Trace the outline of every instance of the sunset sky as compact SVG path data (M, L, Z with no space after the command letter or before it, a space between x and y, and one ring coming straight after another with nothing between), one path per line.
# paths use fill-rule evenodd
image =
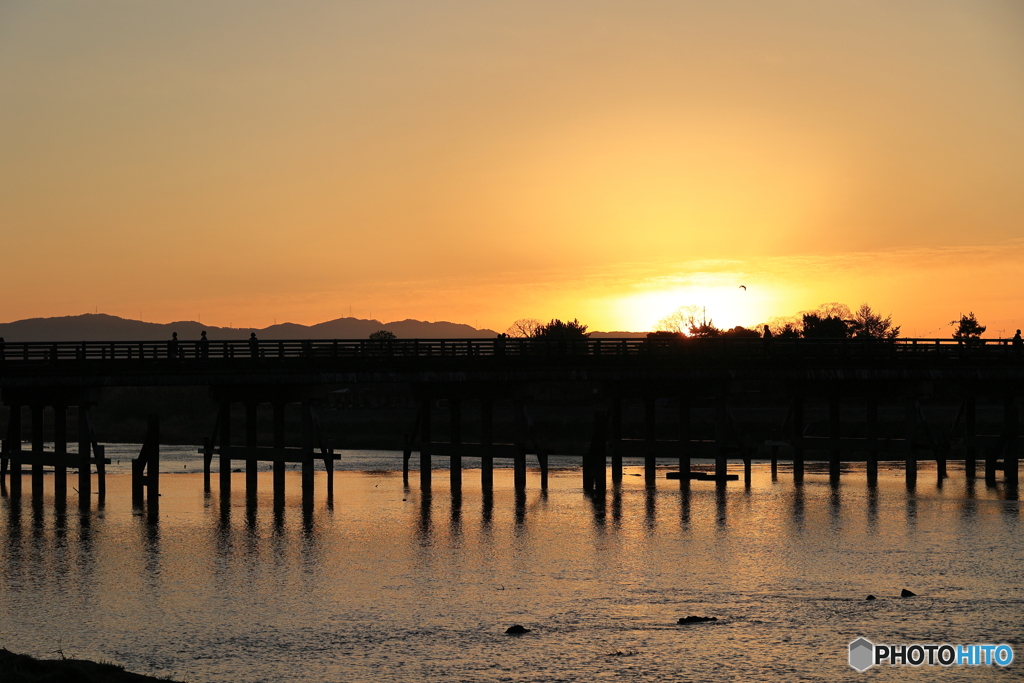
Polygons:
M0 301L0 321L95 312L160 322L200 318L212 325L261 326L287 321L309 324L340 317L444 320L503 330L518 317L578 319L597 330L646 330L678 306L703 305L718 325L749 325L828 302L868 303L902 323L904 336L949 336L948 321L972 309L995 337L1024 325L1024 3L1014 0L796 1L528 1L504 2L180 0L0 0L0 229L5 296Z

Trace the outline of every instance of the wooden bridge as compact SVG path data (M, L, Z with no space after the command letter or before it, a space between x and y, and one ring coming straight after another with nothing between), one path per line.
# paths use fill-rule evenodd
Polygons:
M610 456L612 481L622 478L622 457L644 457L647 482L653 485L658 459L677 460L686 486L691 458L714 457L716 479L724 481L729 460L743 460L748 479L751 457L769 454L775 474L779 459L792 461L794 479L802 479L806 461L827 461L832 478L839 478L842 462L866 461L870 483L876 480L879 459L903 460L909 484L916 480L918 457L925 454L936 461L940 478L954 453L964 459L967 477L974 477L980 459L991 481L999 469L1014 487L1018 478L1019 406L1024 384L1022 349L1006 340L903 339L892 341L849 339L775 339L767 344L759 338L527 339L500 337L493 339L398 340L200 340L156 342L9 342L0 346L0 394L10 413L2 457L12 495L21 495L22 466L30 466L33 496L42 496L44 468L53 467L55 494L65 497L67 468L78 468L78 492L87 501L95 468L102 493L105 459L89 414L105 387L207 385L221 412L212 436L204 446L208 482L212 460L218 457L221 492L230 491L232 461L246 461L246 490L255 491L257 463L273 461L275 494L283 495L285 463L301 463L304 495L312 496L314 459L324 459L330 489L335 456L318 429L314 408L331 390L347 386L406 385L418 399L419 411L406 447L405 472L413 451L419 450L421 486L430 487L433 455L449 456L452 488L462 485L462 457L481 457L484 486L491 486L494 457L514 460L516 488L526 487L526 457L536 455L546 485L548 453L525 408L539 386L553 396L592 386L594 414L592 444L581 456L585 488L605 488ZM773 438L754 440L735 416L732 406L753 396L788 409ZM957 404L957 419L942 425L925 418L920 398L937 393ZM495 440L493 425L494 402L510 402L515 410L515 433L503 443ZM639 439L623 437L622 401L642 402L644 433ZM274 406L273 446L258 446L255 409L262 403ZM300 405L303 443L295 448L285 445L285 405ZM668 398L676 409L676 439L657 440L658 408ZM805 409L811 406L828 410L828 435L814 438L806 434ZM1002 414L996 435L976 433L979 400L990 413L995 405ZM464 405L479 405L479 442L463 442ZM138 468L140 485L157 486L152 463L158 442L145 448ZM233 403L246 406L244 445L232 441L230 414ZM712 439L694 433L690 420L696 408L714 414ZM441 400L448 404L449 441L434 440L434 414ZM900 413L901 436L879 433L879 408ZM67 453L67 419L69 408L77 411L78 454ZM54 451L43 451L43 411L53 408ZM31 450L23 450L22 408L31 412Z

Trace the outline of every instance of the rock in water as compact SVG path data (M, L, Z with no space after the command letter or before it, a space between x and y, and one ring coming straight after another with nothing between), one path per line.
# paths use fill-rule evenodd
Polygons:
M864 599L867 600L874 600L877 598L873 595L870 595L870 594Z
M510 627L504 632L507 634L522 634L531 632L531 630L517 624Z
M692 616L693 615L681 618L677 621L677 625L682 625L694 623L699 623L713 621L717 621L717 617L712 617Z
M901 596L899 596L904 598L908 597L914 597L917 595L916 594L906 589L902 589L901 592Z

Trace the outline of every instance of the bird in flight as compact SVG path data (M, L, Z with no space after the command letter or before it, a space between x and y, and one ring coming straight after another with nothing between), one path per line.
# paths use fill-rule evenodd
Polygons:
M744 290L747 290L747 287L744 285L741 285L738 287Z

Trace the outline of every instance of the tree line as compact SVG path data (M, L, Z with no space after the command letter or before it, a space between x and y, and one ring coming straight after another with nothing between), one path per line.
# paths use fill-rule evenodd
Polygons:
M705 309L698 306L683 306L661 319L647 337L662 338L771 337L785 339L805 338L810 339L861 339L894 340L900 336L901 326L894 324L891 315L884 316L865 303L853 312L846 304L834 302L823 304L812 310L802 311L794 316L773 318L752 328L737 326L727 329L718 328L712 319L707 318ZM508 327L503 336L514 338L547 339L585 338L589 336L588 327L577 320L565 321L555 318L546 323L534 318L520 318ZM988 327L980 324L973 310L948 324L954 328L952 338L962 341L978 341ZM395 338L394 334L384 329L371 334L369 338L381 342Z

